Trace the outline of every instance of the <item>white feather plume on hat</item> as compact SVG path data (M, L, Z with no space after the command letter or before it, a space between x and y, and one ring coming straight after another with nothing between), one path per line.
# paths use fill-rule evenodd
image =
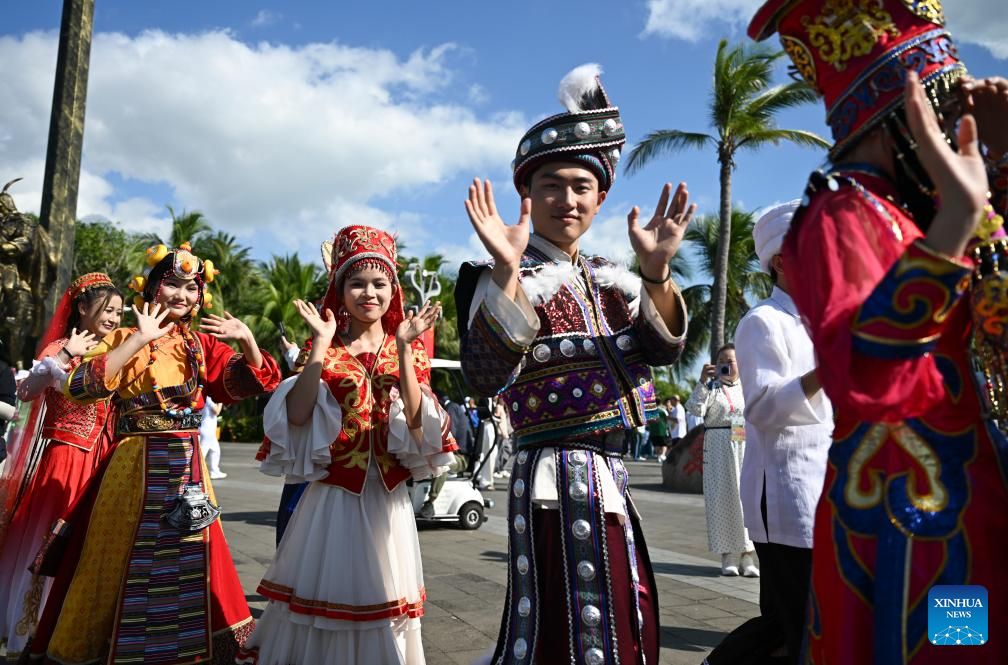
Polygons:
M588 63L577 67L564 76L559 85L558 93L558 99L568 112L575 113L609 107L610 103L600 81L602 70L600 65L596 63Z

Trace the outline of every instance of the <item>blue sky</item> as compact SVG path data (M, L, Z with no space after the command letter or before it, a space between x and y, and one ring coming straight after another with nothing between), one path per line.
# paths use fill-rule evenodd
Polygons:
M745 22L758 0L686 0L475 3L456 0L351 3L292 1L140 2L97 0L79 214L107 217L132 229L163 230L168 206L203 210L211 221L251 245L257 258L296 250L315 260L319 243L345 223L371 223L400 232L411 253L443 252L453 264L479 253L461 203L473 175L493 178L508 222L517 215L517 199L509 183L508 166L520 134L532 121L559 110L555 86L566 71L585 62L601 62L608 94L621 108L630 144L657 127L707 131L706 106L714 52L718 38L743 39ZM0 178L26 177L12 189L21 209L38 210L60 10L59 1L8 3L0 43L5 72L0 79ZM635 203L649 213L663 182L685 180L704 214L716 210L718 185L713 153L683 153L616 182L586 246L591 252L626 253L625 213ZM817 151L783 146L741 156L735 178L735 198L744 208L753 209L799 196L807 175L824 157ZM976 77L1003 72L1008 51L1000 41L1008 26L1002 0L960 0L945 7L965 60ZM821 106L811 106L781 115L780 125L826 133Z

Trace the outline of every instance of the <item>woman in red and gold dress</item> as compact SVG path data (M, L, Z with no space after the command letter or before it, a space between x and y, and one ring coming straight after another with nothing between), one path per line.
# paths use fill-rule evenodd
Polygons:
M299 360L300 374L283 382L270 401L263 419L269 447L264 451L263 471L272 475L287 474L287 482L312 481L298 505L258 592L271 600L237 662L265 665L313 665L317 663L371 663L420 665L424 662L419 623L425 597L418 537L405 479L436 476L450 464L455 446L446 417L429 387L430 362L418 337L435 323L440 308L426 303L418 313L404 316L401 286L396 278L396 244L389 234L363 225L342 228L331 247L322 248L331 276L321 318L312 306L297 300L297 308L313 333Z
M245 324L230 316L203 315L198 333L191 326L193 316L210 298L203 290L215 273L211 262L198 259L186 243L172 252L162 245L148 249L149 274L134 279L136 327L117 329L96 346L68 379L64 391L81 404L112 398L117 442L104 467L70 517L72 533L30 651L32 658L69 665L108 661L168 665L198 662L228 662L251 630L253 622L218 519L219 510L198 445L200 411L207 393L217 402L226 404L273 389L281 377L276 361L260 350ZM243 353L236 353L226 342L238 343Z
M85 405L74 404L64 396L60 387L68 372L80 365L82 356L119 325L123 309L122 294L104 273L88 273L75 280L66 290L40 344L41 351L29 376L19 385L18 398L24 402L34 401L29 417L16 438L12 436L12 455L0 484L0 576L5 583L0 598L0 643L6 643L7 659L15 661L33 633L52 581L27 570L52 526L77 499L109 449L110 438L106 435L107 400Z

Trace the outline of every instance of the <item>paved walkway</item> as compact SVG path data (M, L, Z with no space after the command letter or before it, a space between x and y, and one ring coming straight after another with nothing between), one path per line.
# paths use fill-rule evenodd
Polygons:
M719 558L707 551L703 497L668 493L661 487L658 463L629 463L632 492L644 520L644 530L656 573L659 595L662 646L660 661L663 665L697 665L727 632L758 613L758 580L719 577ZM428 599L422 627L428 665L468 664L495 643L506 584L506 521L505 484L497 490L485 493L497 503L484 527L471 533L446 526L422 528L420 534ZM224 443L222 467L230 477L213 482L224 513L224 530L253 613L258 615L266 601L254 591L274 552L274 520L281 489L280 481L260 474L253 459L254 446Z

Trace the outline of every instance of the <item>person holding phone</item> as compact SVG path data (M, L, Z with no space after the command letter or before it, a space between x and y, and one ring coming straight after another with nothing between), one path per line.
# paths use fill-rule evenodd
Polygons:
M716 355L716 364L705 364L701 371L700 379L686 405L686 411L704 418L703 483L710 551L721 554L723 576L739 576L758 577L759 571L754 560L754 546L744 525L740 489L740 474L745 452L744 398L736 359L735 346L729 343L720 348Z

